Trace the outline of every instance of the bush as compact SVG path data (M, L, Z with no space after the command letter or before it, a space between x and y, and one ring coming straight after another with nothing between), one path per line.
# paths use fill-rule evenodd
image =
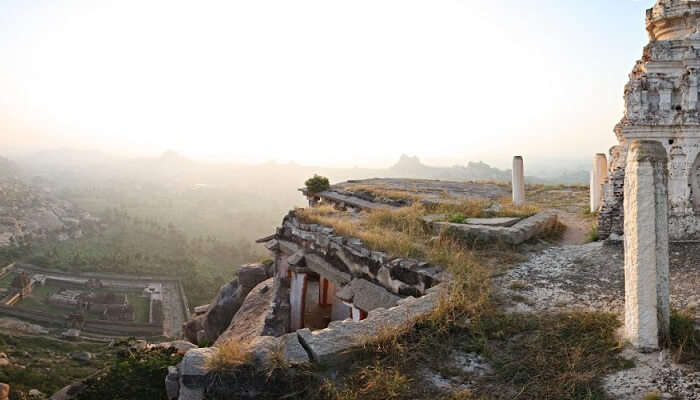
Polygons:
M116 400L167 400L164 383L168 366L177 364L182 358L175 349L166 349L140 350L128 348L121 351L118 355L116 363L109 369L99 376L88 379L85 383L85 389L77 396L77 400L109 399Z
M314 194L322 192L330 188L330 184L328 178L314 174L313 178L310 178L305 182L306 188L309 193Z

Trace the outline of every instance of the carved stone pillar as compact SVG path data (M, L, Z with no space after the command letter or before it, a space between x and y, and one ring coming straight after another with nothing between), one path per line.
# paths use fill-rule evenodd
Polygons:
M630 144L625 172L624 195L625 292L625 336L638 350L647 351L658 349L662 339L668 335L670 322L669 294L668 212L667 173L667 156L664 147L658 141L636 140Z
M290 294L290 325L291 331L295 331L304 328L304 317L306 301L307 278L307 274L293 270L291 271Z

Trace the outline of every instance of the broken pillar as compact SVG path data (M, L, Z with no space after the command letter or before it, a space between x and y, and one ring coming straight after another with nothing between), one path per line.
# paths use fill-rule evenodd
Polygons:
M291 331L295 331L304 328L304 323L305 303L307 284L307 273L297 271L292 269L291 271L290 292L290 327Z
M624 235L625 261L625 337L640 351L652 351L658 349L663 339L668 337L670 321L669 292L668 208L667 179L667 156L665 148L658 141L642 140L635 140L630 145L626 163L624 187Z
M513 160L512 177L512 198L514 206L520 206L524 203L525 199L524 172L524 168L522 156L515 156Z

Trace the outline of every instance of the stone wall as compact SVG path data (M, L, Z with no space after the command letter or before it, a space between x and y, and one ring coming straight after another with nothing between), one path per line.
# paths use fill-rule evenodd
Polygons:
M428 218L427 222L436 234L447 232L472 241L489 242L499 242L514 245L520 244L542 233L552 229L556 226L557 220L557 215L553 213L540 213L524 219L510 227L481 225L464 223L455 223L436 221L432 221Z
M278 337L264 336L257 337L249 343L249 351L251 358L248 364L237 367L239 369L253 368L263 370L274 362L283 361L288 367L308 363L314 363L330 366L346 363L351 359L353 350L384 333L407 327L416 320L432 313L440 303L442 285L431 287L426 295L418 298L409 297L399 301L397 306L387 309L377 309L369 313L368 317L361 321L348 320L332 322L328 328L312 332L308 329L304 329ZM179 365L171 368L165 382L169 400L197 400L206 398L208 391L217 390L217 384L210 384L220 377L208 365L208 361L217 355L218 351L216 347L189 350ZM255 389L245 385L238 387L227 387L225 395L233 397L249 393Z
M275 238L283 253L288 253L303 249L308 264L311 259L312 268L319 268L321 275L332 277L342 284L347 284L354 278L364 279L380 286L400 296L420 296L425 294L427 290L448 278L442 267L418 260L392 257L383 252L371 251L358 239L344 237L336 234L334 229L316 224L306 224L299 219L293 210L284 218L282 226L278 230ZM297 246L290 249L285 247L285 242Z

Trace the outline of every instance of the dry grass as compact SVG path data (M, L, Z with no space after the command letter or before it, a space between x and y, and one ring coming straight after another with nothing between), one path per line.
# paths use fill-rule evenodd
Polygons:
M249 347L248 344L233 340L229 340L218 347L218 351L212 359L208 360L207 367L215 371L220 371L229 370L247 363L250 359Z
M520 260L522 256L512 247L475 248L444 234L435 238L426 229L420 217L433 212L420 203L402 209L365 212L358 216L325 209L299 210L300 217L304 220L334 227L339 234L360 238L371 249L384 251L394 256L417 257L446 267L455 277L436 310L429 316L396 331L386 332L355 351L356 361L341 374L342 378L325 382L321 399L392 399L445 398L461 399L500 398L540 399L544 398L603 399L598 377L612 369L621 368L615 331L617 323L614 317L602 313L543 315L530 314L514 317L503 315L492 291L490 277L498 271L493 265L505 266ZM463 392L446 395L425 384L417 365L435 371L445 370L445 361L455 349L478 352L487 356L496 369L497 375L484 384L483 392ZM468 200L442 209L480 216L487 202ZM526 209L504 211L528 213L534 209Z
M395 200L405 200L411 203L422 200L424 198L419 193L402 190L398 190L389 186L383 185L367 185L358 184L354 185L346 186L346 190L354 192L359 192L361 191L370 193L375 197L382 197Z

